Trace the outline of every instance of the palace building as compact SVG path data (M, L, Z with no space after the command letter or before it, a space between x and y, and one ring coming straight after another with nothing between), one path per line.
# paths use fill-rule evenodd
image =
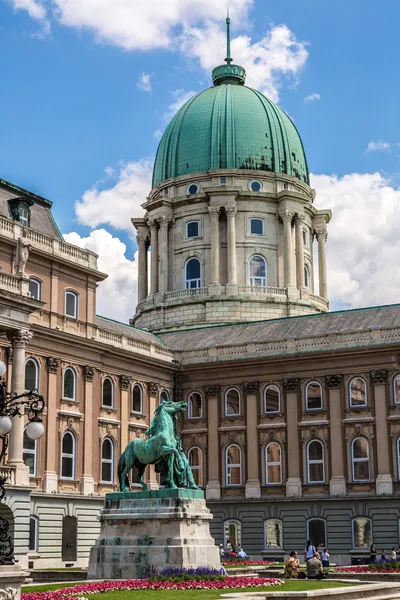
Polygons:
M251 557L281 558L292 550L302 551L308 538L316 545L329 546L333 560L342 563L367 557L371 540L381 549L399 545L400 500L400 305L329 312L326 255L327 229L332 216L330 210L316 210L302 140L290 118L263 94L245 85L245 69L232 63L229 53L225 64L213 69L213 85L188 101L175 115L159 143L149 197L143 200L143 217L132 219L138 242L138 304L129 326L96 314L96 285L108 276L98 270L96 254L65 242L52 216L50 201L0 179L0 356L8 365L7 381L10 390L38 389L45 398L45 437L33 443L24 432L24 420L15 417L7 460L0 470L9 477L8 494L0 512L11 524L17 556L24 567L41 568L87 565L89 551L99 532L98 516L106 492L117 490L117 459L130 439L144 436L157 403L175 398L188 400L188 410L179 427L197 484L204 489L213 517L211 530L217 544L230 540L242 545ZM23 270L16 269L17 243L24 231L29 243L29 258ZM147 485L154 489L161 483L152 466L146 473Z

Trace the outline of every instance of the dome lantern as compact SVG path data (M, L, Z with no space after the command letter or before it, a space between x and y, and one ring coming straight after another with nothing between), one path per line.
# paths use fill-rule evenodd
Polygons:
M226 65L220 65L214 68L212 72L212 77L214 85L216 86L229 83L233 85L244 85L246 76L246 72L244 68L239 65L231 64L232 60L230 48L230 23L229 12L226 19L227 33L227 55L225 59Z

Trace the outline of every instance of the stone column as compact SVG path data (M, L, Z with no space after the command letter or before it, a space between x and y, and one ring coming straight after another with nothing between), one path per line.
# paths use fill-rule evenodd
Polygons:
M139 303L146 299L148 291L147 254L147 247L148 237L144 232L139 232L136 237L137 242L138 246L138 303Z
M24 408L23 405L20 410L22 415L21 417L17 416L12 419L12 429L9 435L8 464L12 465L16 467L16 485L26 486L29 485L29 470L23 461ZM13 350L11 391L20 394L25 391L25 352L26 346L32 338L32 332L26 329L22 329L15 332L11 335L11 339Z
M219 221L220 207L209 207L208 211L210 215L211 225L211 273L210 294L221 294L220 273L220 246Z
M318 256L319 278L319 295L324 298L328 300L327 277L326 252L326 243L328 235L327 232L327 228L317 229L315 232L317 237L318 243Z
M371 381L374 386L375 411L377 460L376 495L393 495L393 485L390 467L389 440L389 436L387 420L388 415L386 394L387 378L387 371L383 370L370 372Z
M297 378L283 380L283 385L286 396L286 411L287 433L287 445L286 449L288 470L288 476L286 484L286 497L300 497L302 494L302 486L300 474L300 450L298 420L298 393L299 379Z
M150 231L151 262L151 270L150 293L153 294L158 293L158 230L157 221L151 219L148 224Z
M157 383L151 382L148 384L149 398L149 426L155 410L157 406L157 400L159 387ZM148 478L147 483L148 489L159 489L159 485L155 471L154 465L149 465Z
M296 258L297 280L297 287L300 289L305 288L304 265L304 255L303 232L304 214L297 214L296 217L295 227L296 239Z
M48 382L46 403L47 411L47 418L45 430L46 442L44 481L44 489L45 493L57 493L58 489L57 460L57 450L58 445L57 428L57 422L58 380L59 368L61 364L61 359L54 357L47 357Z
M84 415L84 428L83 451L83 474L81 480L81 494L86 495L93 495L94 491L93 454L93 446L95 441L93 438L93 416L94 412L93 401L93 379L96 374L96 368L92 366L87 365L83 367L84 387L84 400L85 404Z
M227 206L225 207L227 218L227 284L226 288L227 294L238 294L236 261L236 217L237 211L236 206Z
M259 477L260 446L258 440L258 432L257 428L258 422L258 414L259 382L248 382L244 384L244 389L246 396L247 437L247 450L246 454L247 460L247 480L245 486L245 497L248 499L257 499L261 498L261 487Z
M131 400L130 389L132 378L126 375L120 375L119 378L121 394L121 414L120 418L121 422L121 454L125 449L129 440L129 434L128 427L131 409Z
M207 414L208 420L207 424L208 430L208 438L207 455L208 471L206 489L206 500L221 500L220 467L220 451L218 430L219 418L220 390L219 384L205 387L205 393L207 401Z
M280 213L283 223L283 232L284 254L284 287L294 287L294 265L293 250L291 225L294 212L287 210L285 210Z
M331 477L329 485L330 496L342 496L346 495L345 460L343 445L342 418L341 401L341 391L343 379L343 375L339 374L325 376L328 392L329 403L330 425L331 455Z
M158 220L160 228L159 233L159 245L158 249L159 263L159 292L166 292L168 289L168 263L169 259L168 246L168 229L171 219L164 215L160 217L159 216Z

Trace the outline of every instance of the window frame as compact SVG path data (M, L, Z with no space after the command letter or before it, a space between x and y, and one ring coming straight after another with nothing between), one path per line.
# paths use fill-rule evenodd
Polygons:
M23 460L25 465L29 467L25 462L24 457L25 454L32 455L34 458L34 466L33 473L29 472L29 477L37 477L38 469L38 441L40 440L34 440L30 439L28 435L26 433L26 427L24 428L23 437ZM34 450L26 448L24 444L25 436L26 435L28 439L32 442L34 442Z
M109 436L105 436L102 441L101 447L100 458L101 465L100 466L100 479L101 483L110 484L114 484L115 476L114 471L115 449L114 440ZM103 479L103 464L111 465L111 480L107 480ZM111 458L109 459L103 457L103 450L105 442L110 443L111 447Z
M396 380L399 379L400 381L400 372L393 377L392 389L393 391L393 403L396 405L400 405L400 390L399 393L399 400L397 400L396 387Z
M237 526L238 526L239 534L240 539L235 541L238 542L237 547L241 547L242 541L242 524L240 520L238 519L234 519L228 518L230 519L225 519L223 522L223 538L224 546L225 548L228 542L228 541L226 537L226 526L231 524Z
M352 478L352 482L359 483L367 483L371 482L371 475L370 452L370 447L369 440L362 436L355 436L351 442L350 451L351 466ZM368 479L355 479L354 472L354 462L368 462L368 475L369 475ZM367 458L354 458L354 446L355 442L360 439L366 442L367 448L367 454L368 454Z
M30 548L31 536L31 531L30 529L29 536L29 546L28 554L31 553L36 553L38 552L39 530L39 518L34 515L30 515L30 528L31 526L31 522L35 522L34 531L34 548Z
M197 483L195 484L199 486L197 487L204 488L204 468L203 451L199 446L193 445L195 446L191 446L187 452L187 457L191 470L192 468L192 471L194 476L194 471L196 471L200 472L201 476L201 484ZM198 467L197 465L193 466L190 462L190 457L193 450L195 450L196 448L199 452L200 460L200 464Z
M311 541L311 544L315 545L316 548L321 547L321 545L316 545L314 544L315 540L312 540L310 536L310 528L309 526L310 522L315 521L320 521L324 523L324 528L325 546L323 547L328 547L327 523L326 519L325 519L321 517L312 517L308 519L307 518L306 525L306 539Z
M18 207L18 220L22 227L29 227L30 221L30 211L27 207L20 204ZM22 214L23 213L27 214L26 215L26 216Z
M68 366L64 368L62 381L62 399L65 400L72 401L76 401L77 389L77 376L76 372L74 368L70 366ZM68 397L64 395L65 389L65 375L68 370L72 371L73 377L73 397Z
M188 221L185 224L185 235L186 239L196 239L200 237L201 236L200 229L200 220L196 219ZM191 236L189 236L188 231L188 226L193 223L197 223L197 227L198 227L197 231L197 235Z
M260 180L256 179L252 179L249 183L249 190L254 193L259 193L263 191L263 184ZM253 190L252 185L253 183L257 183L260 185L260 189L258 190Z
M322 411L323 409L323 390L322 386L320 382L316 380L311 380L306 384L305 389L305 408L306 412ZM308 405L308 389L311 384L316 384L319 386L321 393L321 406L318 408L309 408Z
M265 486L277 486L282 485L283 480L282 473L282 449L280 444L276 440L272 440L265 445L264 453L265 471ZM268 482L268 466L275 466L279 465L280 478L279 482ZM272 445L276 445L279 449L279 462L268 462L268 448Z
M248 260L248 285L252 287L267 287L268 283L268 264L266 259L263 255L259 254L253 254ZM251 261L256 258L262 258L264 265L264 269L265 277L251 277ZM254 281L259 279L265 283L255 284Z
M325 461L325 451L324 444L318 439L312 439L307 442L306 448L306 455L307 477L307 484L311 485L326 484ZM310 464L322 464L322 473L323 479L316 481L312 481L310 477ZM309 449L312 443L319 443L322 449L322 459L310 459ZM309 537L306 539L310 539Z
M189 393L187 403L188 401L187 416L188 420L192 420L201 419L203 418L203 398L201 393L195 390ZM200 416L193 416L192 405L192 398L193 394L197 394L200 398Z
M200 259L196 256L193 256L188 258L185 262L184 269L184 277L185 289L198 289L202 287L202 281L203 277L202 268L202 263ZM187 275L187 271L189 263L194 260L199 263L200 269L200 278L188 279ZM190 286L190 282L196 282L196 285L194 287Z
M311 283L310 270L308 264L304 264L304 283L305 287L309 290L311 289Z
M281 412L281 392L279 386L275 384L267 384L264 388L263 398L264 406L264 413L265 415L272 414L280 414ZM270 411L267 410L266 401L267 400L266 396L267 390L270 388L275 388L278 392L278 410Z
M31 290L29 289L32 298L38 301L41 301L42 293L42 282L39 278L35 277L29 277L29 283L28 283L30 289L30 284L32 283L31 282L37 285L38 289L38 297L36 298L32 295Z
M70 430L65 430L62 436L61 443L61 455L60 476L61 480L67 480L72 481L76 480L76 453L77 447L75 434ZM68 454L63 451L63 445L64 439L66 435L70 435L72 437L73 445L73 450L72 454ZM72 459L72 476L70 477L63 475L63 458Z
M278 518L267 518L269 519L265 519L263 523L264 527L264 550L275 551L280 551L284 550L284 535L283 520ZM268 546L267 541L267 524L270 522L278 522L280 525L281 533L280 531L281 541L281 546Z
M309 248L309 232L304 226L302 229L302 237L303 247L308 248Z
M35 388L32 389L35 390L39 391L40 371L39 363L38 363L37 359L31 356L29 356L25 361L24 382L24 386L25 392L31 391L30 389L26 388L25 384L26 382L26 368L28 363L31 362L35 365Z
M131 408L131 413L136 414L143 414L143 398L144 394L142 385L138 383L135 383L132 387L132 396L131 401L132 399ZM140 391L140 410L138 411L134 410L133 397L134 391L137 387Z
M65 292L64 304L65 304L64 308L65 316L69 318L77 320L79 311L78 309L79 301L79 294L75 291L71 289L66 289ZM74 307L75 307L74 314L75 315L68 314L67 311L67 296L70 295L74 297L75 302Z
M368 388L367 383L364 377L358 375L351 378L348 383L348 404L349 408L357 409L366 408L368 407ZM357 379L363 381L365 388L365 403L363 404L353 405L352 403L352 399L351 386L353 381Z
M249 235L260 236L265 236L265 219L261 217L257 217L254 216L250 217L249 218ZM262 233L256 233L252 232L252 221L260 221L262 224Z
M371 543L372 543L373 537L373 521L371 517L357 516L359 517L354 517L351 521L351 536L352 550L364 550L362 549L368 550L370 546L370 544L368 544L365 546L356 546L354 542L354 525L356 521L360 519L364 519L370 523L370 543Z
M115 387L113 379L109 376L105 376L102 382L102 394L101 407L103 408L110 409L114 409L115 407ZM106 404L104 404L104 385L106 381L109 381L111 385L111 403L110 405Z
M229 418L230 417L238 417L242 416L242 409L241 394L239 389L234 387L230 387L225 391L224 398L224 416ZM238 393L239 399L239 409L237 414L228 414L227 409L227 399L228 393L233 390Z
M239 444L235 443L231 443L226 447L225 452L225 487L233 488L243 487L243 471L242 450ZM233 463L228 466L228 454L229 448L234 447L233 446L238 448L239 450L240 463ZM240 484L234 484L228 483L229 477L229 471L233 468L239 468L240 472Z
M197 182L193 182L189 184L188 185L186 189L187 195L195 195L200 191L200 187L198 183ZM193 185L197 187L195 188L197 188L195 192L190 192L190 187Z

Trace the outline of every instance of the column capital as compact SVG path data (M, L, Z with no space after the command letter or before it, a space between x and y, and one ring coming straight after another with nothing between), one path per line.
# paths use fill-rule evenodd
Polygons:
M319 228L314 230L316 236L318 241L322 238L325 242L327 240L328 236L327 228L325 227L323 228Z
M136 235L136 240L138 244L138 245L141 244L145 245L148 240L148 236L146 233L140 232Z
M245 393L248 394L255 394L258 392L259 388L259 382L257 381L254 381L250 382L246 382L243 384Z
M343 375L341 374L336 374L332 375L327 375L325 378L327 386L327 387L332 389L335 388L340 388L342 384L343 380Z
M210 213L211 218L218 218L220 213L220 207L213 206L209 206L208 209L209 215Z
M57 373L59 368L61 364L61 360L60 358L52 357L47 357L47 364L48 372L51 373Z
M305 214L303 213L296 213L296 223L301 224L304 222L305 218Z
M7 356L7 360L8 364L12 364L13 354L13 348L14 347L10 346L6 348Z
M299 378L291 378L289 379L284 379L283 382L284 391L287 392L296 392L298 389L299 382Z
M159 384L158 384L155 382L150 382L148 383L149 395L155 397L156 397L159 389Z
M207 386L205 388L205 394L207 398L211 397L212 396L217 396L220 394L221 386L217 384L213 385Z
M122 390L128 390L131 383L133 379L129 376L121 374L122 375L119 375L120 386Z
M33 332L27 329L22 329L17 331L11 332L10 339L14 348L25 348L32 338Z
M162 216L157 217L157 221L159 224L160 228L164 227L168 227L172 221L172 218L165 215L160 215Z
M158 223L156 219L154 218L150 219L147 219L147 225L151 231L151 229L157 229L158 227Z
M83 367L83 370L84 380L88 382L92 382L94 377L96 373L96 368L92 366L87 365Z
M237 213L237 209L236 206L225 206L225 210L228 217L235 217Z
M370 372L370 376L371 380L374 385L381 385L386 383L387 382L388 374L387 370L379 370L377 371L372 371Z
M284 222L287 221L291 222L295 214L295 213L293 210L285 209L279 212L279 216Z

